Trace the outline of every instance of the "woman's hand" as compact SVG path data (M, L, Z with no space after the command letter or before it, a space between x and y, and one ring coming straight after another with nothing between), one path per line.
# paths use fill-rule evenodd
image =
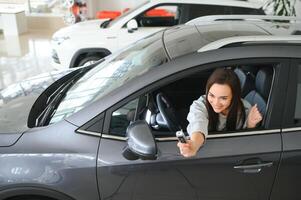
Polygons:
M203 144L205 139L203 134L198 132L197 133L193 133L190 140L187 140L187 143L183 143L179 142L178 143L177 145L179 149L181 154L185 157L190 157L195 156L199 149Z
M187 143L184 143L178 142L177 146L179 147L180 151L181 154L185 157L190 157L195 156L198 149L195 148L192 141L191 140L187 140Z
M258 109L257 104L253 105L255 106L252 106L248 115L247 122L247 128L255 128L258 123L262 120L262 116Z

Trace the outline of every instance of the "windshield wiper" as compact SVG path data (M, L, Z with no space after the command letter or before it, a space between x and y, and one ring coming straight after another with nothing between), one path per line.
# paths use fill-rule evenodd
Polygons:
M110 23L112 20L113 19L109 19L105 21L99 26L102 28L107 28Z
M91 69L93 67L85 67L76 75L72 78L66 83L62 85L52 94L47 98L46 105L47 105L45 108L36 119L35 122L35 126L42 126L47 124L50 119L51 119L57 108L62 99L64 98L67 92L70 88L71 86L75 84L78 79L82 77L85 73Z
M48 105L38 117L37 116L36 122L36 126L42 126L46 124L55 112L59 104L64 97L65 97L66 93L70 87L74 84L75 81L73 79L72 81L65 85L53 98Z
M69 82L79 78L87 71L92 68L90 67L86 67L82 69L80 69L82 70L77 73L79 74L77 74L65 83L60 86L48 97L46 101L46 105L48 105L48 104L52 99L54 97L61 91L64 86L65 88L65 85L69 83Z

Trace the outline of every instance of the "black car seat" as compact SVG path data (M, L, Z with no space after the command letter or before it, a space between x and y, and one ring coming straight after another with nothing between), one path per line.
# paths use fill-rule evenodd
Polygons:
M252 106L256 104L261 114L264 116L265 112L266 112L266 108L269 95L272 81L273 77L273 69L270 67L265 67L263 68L262 68L257 72L255 80L255 88L248 93L245 97L244 99L248 101Z
M255 86L255 75L249 72L245 71L241 68L236 68L234 71L238 77L240 81L241 87L241 93L243 99L250 91L254 90Z

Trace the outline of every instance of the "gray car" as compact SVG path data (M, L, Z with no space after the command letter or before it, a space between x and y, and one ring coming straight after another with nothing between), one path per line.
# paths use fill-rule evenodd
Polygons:
M108 200L189 199L193 200L234 199L263 200L301 199L300 183L301 141L301 26L295 19L289 18L257 17L241 18L237 16L232 19L221 19L203 22L199 25L197 20L185 25L175 26L147 37L91 66L72 70L60 78L53 79L54 83L41 92L39 84L28 84L28 89L17 95L6 96L8 90L0 91L1 96L0 105L0 200ZM186 133L187 122L186 118L191 102L205 93L205 86L207 79L213 70L222 67L232 68L240 78L243 97L252 105L257 104L264 117L262 123L255 129L249 129L232 132L210 132L205 144L194 158L183 158L177 147L176 131L181 129Z

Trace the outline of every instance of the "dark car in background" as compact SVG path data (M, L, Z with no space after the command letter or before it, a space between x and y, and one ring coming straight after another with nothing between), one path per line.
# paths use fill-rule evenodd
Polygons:
M301 199L301 193L298 187L300 182L301 138L301 24L295 18L266 17L245 17L233 16L232 20L219 17L217 21L213 20L198 25L198 20L161 31L136 42L129 47L113 54L88 67L76 69L56 81L44 90L38 97L32 98L31 108L18 106L22 95L0 102L0 200L86 200L109 199L113 200L184 199L225 199L230 200L237 199L260 200ZM205 144L194 158L184 158L179 152L175 132L181 127L186 133L186 118L191 102L205 93L205 86L207 79L213 70L222 67L232 68L240 78L243 97L252 104L256 103L264 117L261 125L255 129L249 129L232 132L210 132ZM10 109L14 109L15 115L3 115L5 109L8 114Z

